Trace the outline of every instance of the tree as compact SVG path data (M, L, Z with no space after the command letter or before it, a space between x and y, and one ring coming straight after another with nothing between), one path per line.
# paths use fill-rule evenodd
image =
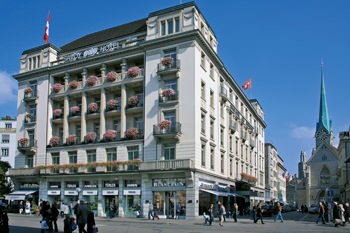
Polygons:
M16 120L10 116L6 115L6 116L1 118L1 120Z
M11 168L10 164L8 162L4 161L0 161L0 196L2 196L11 192L12 190L12 185L9 179L9 178L5 177L7 176L5 175L9 168Z

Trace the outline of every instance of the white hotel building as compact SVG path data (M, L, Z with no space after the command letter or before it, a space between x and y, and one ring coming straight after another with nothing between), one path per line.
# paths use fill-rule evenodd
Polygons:
M133 216L138 208L147 217L149 203L156 205L160 216L172 218L179 209L180 218L193 218L201 214L210 204L221 200L229 210L234 201L240 202L240 208L251 205L253 200L264 200L264 131L266 125L262 108L257 100L249 100L224 66L217 53L217 40L214 33L195 3L191 2L150 13L147 18L87 35L59 48L51 44L44 45L24 51L20 59L20 73L14 76L18 81L18 103L17 132L18 148L15 168L10 171L16 190L25 189L37 199L73 203L78 199L90 202L97 215L107 216L112 202L116 205L118 217Z
M15 156L17 148L16 131L16 121L14 120L0 120L0 146L1 150L0 159L2 161L8 162L12 168L14 167L15 163Z

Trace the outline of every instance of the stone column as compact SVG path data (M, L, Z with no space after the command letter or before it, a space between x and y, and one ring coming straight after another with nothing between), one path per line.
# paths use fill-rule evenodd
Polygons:
M104 135L106 129L105 122L105 116L106 102L106 98L105 89L103 88L101 89L101 93L100 110L100 139L103 139L103 135Z
M121 138L123 138L126 130L126 114L125 109L127 102L126 88L125 84L122 84L121 89L121 124L121 130L120 134ZM127 74L127 60L125 59L123 59L123 61L121 65L122 79L123 80L126 78Z
M119 203L118 216L120 217L124 217L125 215L124 207L126 206L123 192L124 183L124 179L120 178L119 181L119 191L118 189L119 195Z
M100 69L101 73L101 82L103 85L104 81L106 74L106 65L104 64L103 63Z
M69 85L69 77L70 79L69 73L65 73L64 82L64 90L66 91L68 89Z
M82 86L85 86L86 81L88 73L86 68L84 68L82 74L81 72L82 78L82 82L83 82Z
M87 105L86 94L84 91L82 94L81 111L81 140L84 140L84 136L85 136L87 131L86 128L86 119Z
M120 128L121 132L120 133L120 137L123 138L126 130L126 108L125 110L126 106L127 99L126 92L126 88L125 84L122 84L121 89L121 114L120 118L121 120L120 124L121 124Z
M63 137L62 142L65 143L66 143L66 140L69 135L69 127L68 123L69 111L69 100L67 95L64 96L64 100L63 117Z

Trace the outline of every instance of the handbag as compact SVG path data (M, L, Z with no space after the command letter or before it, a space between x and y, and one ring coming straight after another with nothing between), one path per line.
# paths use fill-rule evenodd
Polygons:
M71 227L72 231L75 231L77 228L77 224L74 222L72 222Z
M44 218L41 222L41 229L49 229L49 227L46 220Z
M97 233L98 231L98 227L94 226L92 229L92 233Z

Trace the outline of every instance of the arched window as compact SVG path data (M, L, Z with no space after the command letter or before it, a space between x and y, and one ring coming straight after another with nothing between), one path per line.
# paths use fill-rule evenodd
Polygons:
M324 166L321 171L320 174L320 184L323 185L328 185L330 182L330 173L329 169L325 166Z

